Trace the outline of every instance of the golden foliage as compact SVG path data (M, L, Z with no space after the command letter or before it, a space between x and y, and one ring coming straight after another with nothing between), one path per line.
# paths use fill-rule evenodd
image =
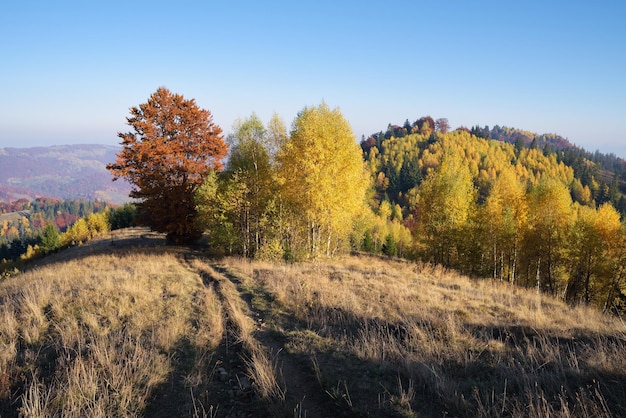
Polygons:
M465 225L467 221L474 203L474 189L470 173L468 168L456 154L446 154L436 171L432 172L424 181L419 189L418 208L419 224L426 237L434 261L441 263L449 262L455 234L459 233Z
M293 222L304 221L303 230L308 231L307 252L311 257L322 254L331 255L341 242L346 240L352 228L353 217L360 212L364 203L365 191L368 183L360 151L350 126L338 109L332 110L323 102L320 106L303 109L294 122L290 137L278 155L278 174L283 196L294 214Z

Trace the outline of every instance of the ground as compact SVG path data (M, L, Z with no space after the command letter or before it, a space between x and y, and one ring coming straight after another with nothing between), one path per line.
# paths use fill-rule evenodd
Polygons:
M236 258L213 258L202 248L168 246L163 236L143 229L123 230L36 262L25 272L0 283L0 407L0 416L135 416L254 417L421 416L626 416L626 327L622 321L583 307L571 308L558 301L504 283L472 280L440 267L364 255L296 264L267 263Z

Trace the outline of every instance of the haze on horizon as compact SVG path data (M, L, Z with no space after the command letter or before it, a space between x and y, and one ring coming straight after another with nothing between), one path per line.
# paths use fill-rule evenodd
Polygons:
M331 107L339 106L358 138L425 115L448 118L452 127L496 124L542 133L556 133L589 150L626 156L626 135L621 125L626 111L626 27L621 21L626 11L625 3L611 0L597 5L571 1L501 3L496 1L464 2L331 2L297 3L274 1L267 4L245 1L212 4L190 0L175 4L159 1L88 3L71 1L35 4L15 2L4 5L0 36L6 63L0 67L0 148L84 143L119 144L118 131L127 131L125 121L129 108L144 102L161 85L196 101L202 107L211 110L215 120L227 133L235 120L255 112L266 122L276 111L288 125L303 107L317 105L324 99Z

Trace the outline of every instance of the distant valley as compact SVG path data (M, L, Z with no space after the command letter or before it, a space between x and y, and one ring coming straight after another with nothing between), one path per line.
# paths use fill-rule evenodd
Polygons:
M90 145L67 145L26 148L0 148L0 201L14 201L22 198L31 200L37 197L50 197L64 199L76 199L99 200L117 204L121 204L129 200L130 185L122 180L113 182L111 174L106 170L106 164L114 162L119 148L115 146Z

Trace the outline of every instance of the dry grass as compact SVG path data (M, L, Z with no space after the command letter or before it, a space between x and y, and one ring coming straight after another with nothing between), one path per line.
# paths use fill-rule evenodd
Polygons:
M224 268L263 287L288 314L291 322L283 320L277 327L289 339L288 346L294 355L306 355L312 359L313 371L332 394L345 386L344 395L351 394L350 410L378 415L384 412L409 416L447 413L466 416L610 416L626 413L626 398L621 387L626 381L626 328L623 322L583 307L573 309L559 302L522 289L489 280L475 281L438 267L355 257L331 262L276 266L233 259L224 260Z
M366 257L348 257L339 260L298 264L272 264L239 259L205 260L188 249L159 247L159 237L137 238L142 232L133 231L60 254L37 268L0 282L0 416L55 416L234 416L237 411L260 416L456 416L567 417L626 416L626 325L619 320L582 307L573 309L545 296L490 280L475 281L438 267ZM244 398L227 400L223 398L242 376L236 373L238 363L249 380L240 382ZM227 383L212 378L219 365L229 368ZM294 400L294 393L317 396ZM148 240L150 247L135 248Z
M223 332L221 305L211 289L205 288L198 276L183 268L174 255L159 253L151 254L137 251L118 255L89 255L52 264L12 278L0 284L0 361L0 414L11 417L18 409L23 416L139 416L156 389L172 376L182 344L194 347L195 356L187 377L188 384L198 386L208 377L206 366L210 354L219 345Z

